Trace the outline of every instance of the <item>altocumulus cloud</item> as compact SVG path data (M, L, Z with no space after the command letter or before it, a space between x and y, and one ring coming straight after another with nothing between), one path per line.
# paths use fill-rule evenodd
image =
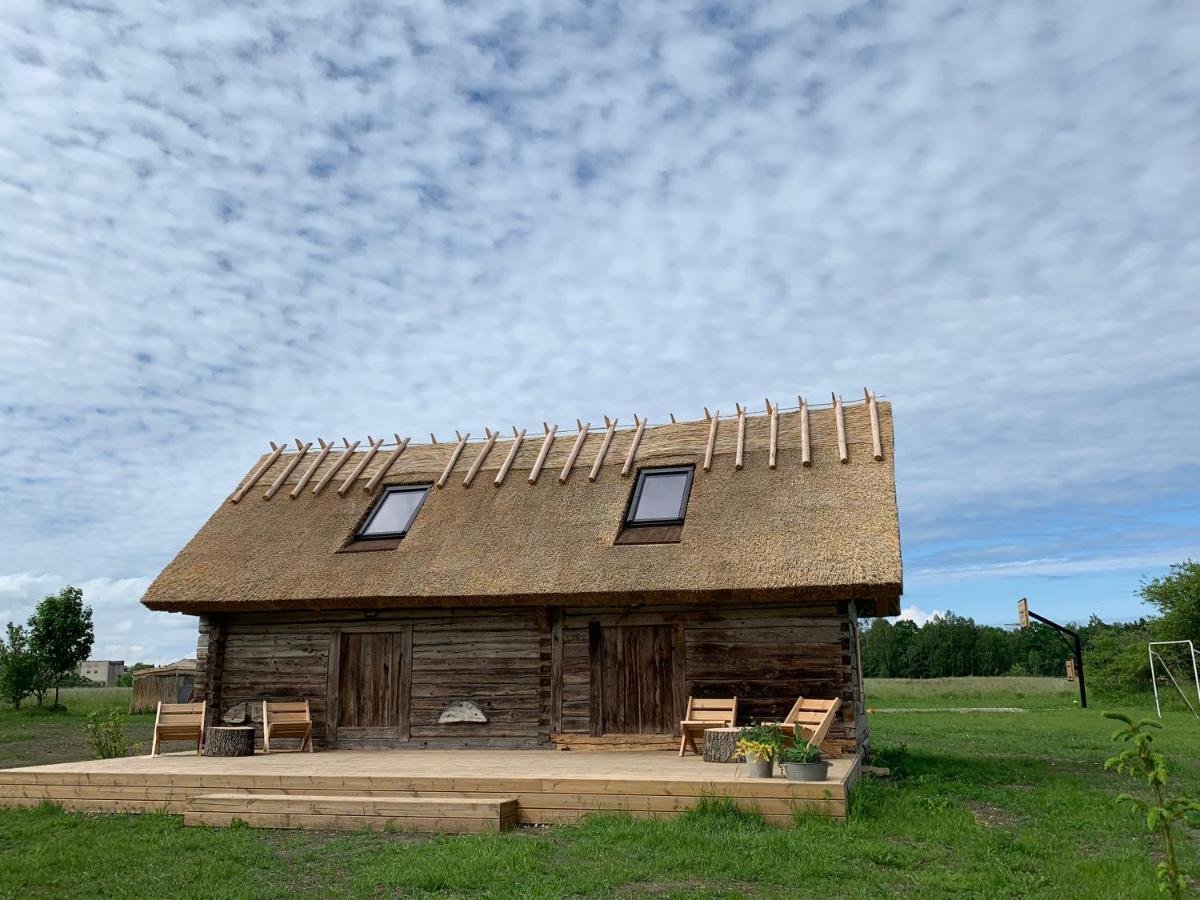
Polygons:
M898 471L913 602L928 583L1019 576L1025 560L1083 571L1114 557L1135 561L1177 558L1196 545L1200 419L1184 413L1198 396L1196 286L1200 281L1199 13L1191 2L1119 2L699 4L242 4L8 3L0 19L0 572L125 585L112 616L167 641L181 619L141 618L134 587L171 558L271 437L432 431L641 413L656 420L709 407L872 386L897 403Z

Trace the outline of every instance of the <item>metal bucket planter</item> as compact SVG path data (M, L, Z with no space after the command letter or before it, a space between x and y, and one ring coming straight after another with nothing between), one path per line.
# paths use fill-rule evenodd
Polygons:
M781 763L788 780L792 781L815 782L821 782L826 781L830 764L825 759L809 763L791 762Z
M745 764L747 768L747 773L750 777L761 778L768 778L772 777L774 760L770 757L766 758L761 758L752 754L747 754L745 758Z

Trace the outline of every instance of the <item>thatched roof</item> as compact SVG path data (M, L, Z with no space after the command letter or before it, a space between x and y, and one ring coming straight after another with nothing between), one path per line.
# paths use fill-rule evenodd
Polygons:
M351 483L345 484L369 453L332 450L325 454L276 451L261 458L241 484L149 588L142 602L152 609L192 612L416 606L591 605L639 602L720 603L814 599L856 600L863 614L896 614L902 585L889 403L844 406L846 461L841 461L835 409L777 411L777 466L771 469L771 415L745 415L741 470L737 468L739 429L736 417L719 418L709 472L702 467L712 431L709 419L644 427L628 477L621 476L638 430L614 428L593 482L588 478L606 440L606 429L590 431L564 483L559 479L576 443L576 429L556 435L535 484L529 481L545 439L544 434L526 436L500 485L496 479L512 448L513 439L428 444L382 447ZM638 467L694 463L696 469L680 543L615 546ZM392 484L438 482L454 460L442 489L432 489L409 532L394 550L341 553L383 488ZM804 465L803 419L807 417L810 465ZM876 460L873 410L877 410L879 456ZM384 465L386 477L371 481ZM337 476L320 483L333 467Z

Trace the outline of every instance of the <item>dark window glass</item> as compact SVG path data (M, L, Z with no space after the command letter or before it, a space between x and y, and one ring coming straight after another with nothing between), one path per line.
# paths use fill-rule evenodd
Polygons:
M419 486L397 486L388 488L380 499L360 530L358 536L362 538L401 537L408 531L429 490L428 484Z
M639 474L626 523L632 525L683 523L692 477L693 467L673 467L658 469L643 469Z

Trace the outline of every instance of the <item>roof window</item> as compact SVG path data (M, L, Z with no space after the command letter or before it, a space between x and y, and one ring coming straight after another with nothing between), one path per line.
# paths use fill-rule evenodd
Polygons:
M411 526L431 486L430 485L400 485L388 487L384 492L364 522L357 535L358 539L381 539L385 538L398 539L404 537Z
M678 467L648 468L639 471L625 522L626 527L673 525L682 525L690 492L694 466Z

